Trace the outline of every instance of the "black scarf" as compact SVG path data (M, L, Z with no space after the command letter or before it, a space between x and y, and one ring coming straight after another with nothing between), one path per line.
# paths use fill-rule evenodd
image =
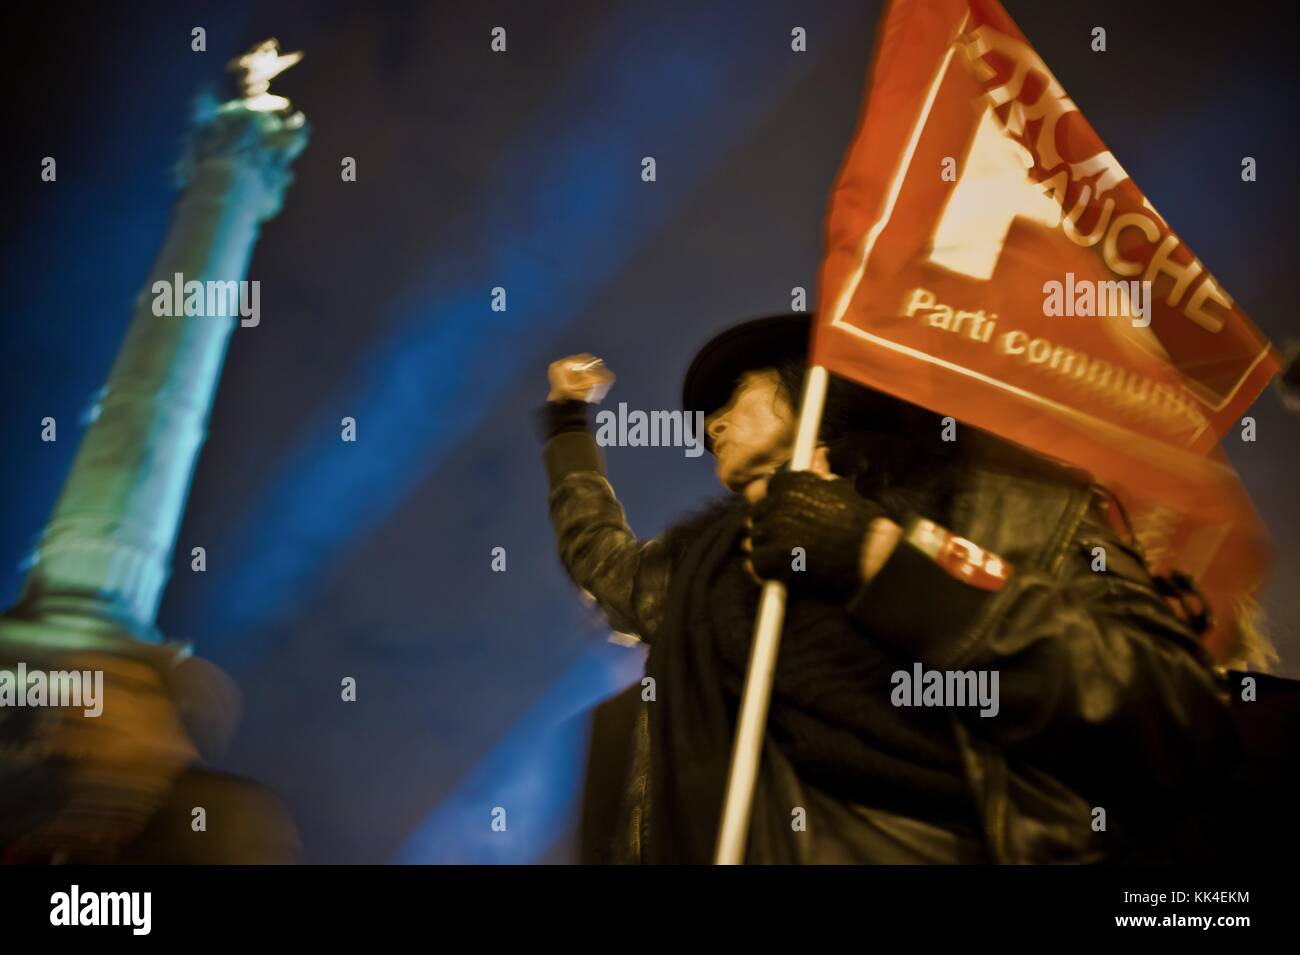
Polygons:
M745 571L739 544L749 506L738 497L709 510L666 536L675 561L663 619L651 643L646 673L655 680L655 701L650 703L651 818L645 856L650 863L710 862L716 841L738 707L761 590ZM945 716L916 712L901 714L889 705L890 673L911 663L893 658L864 636L841 606L794 593L789 598L767 729L767 746L777 746L801 778L835 795L938 820L964 818L969 808L956 749ZM772 788L768 760L764 758L756 787L751 832L790 833L790 807L775 804L768 796Z

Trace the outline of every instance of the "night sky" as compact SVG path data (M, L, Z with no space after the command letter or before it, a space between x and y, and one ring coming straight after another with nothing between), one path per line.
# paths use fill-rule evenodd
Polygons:
M307 115L313 132L279 216L265 225L247 277L261 281L262 324L235 332L189 500L159 626L232 674L245 700L241 733L220 766L264 780L290 803L312 862L570 860L586 707L640 675L640 654L607 643L608 626L579 600L555 558L533 411L546 398L546 364L573 351L595 352L620 376L609 401L673 409L689 357L710 334L749 316L788 310L791 286L815 287L827 194L857 119L880 4L858 0L798 2L222 3L7 6L2 356L0 598L12 603L22 579L20 564L48 516L76 450L73 424L105 378L173 208L172 166L180 153L192 98L233 56L270 35L307 58L273 85ZM1297 338L1294 34L1259 7L1158 0L1087 3L1005 1L1009 12L1146 196L1278 346ZM1260 440L1227 447L1274 536L1278 564L1267 603L1286 675L1300 676L1299 423L1268 390L1254 408ZM649 536L717 492L710 461L671 448L610 449L609 475L638 533ZM486 831L487 810L502 803L516 808L508 839ZM339 442L341 417L358 419L358 443ZM507 27L508 54L489 50L491 27ZM206 547L209 571L192 574L186 554ZM790 52L791 27L807 28L809 52ZM58 419L61 440L42 444L39 421ZM58 159L58 183L40 181L41 157ZM643 155L657 157L658 182L640 181ZM340 702L339 681L357 678L358 702ZM190 51L192 27L206 27L208 53ZM1092 27L1107 28L1108 52L1089 49ZM1257 158L1258 182L1241 182L1240 160ZM508 311L490 310L492 287L507 287ZM357 159L358 182L340 181L343 156ZM492 573L490 551L506 547L508 572Z

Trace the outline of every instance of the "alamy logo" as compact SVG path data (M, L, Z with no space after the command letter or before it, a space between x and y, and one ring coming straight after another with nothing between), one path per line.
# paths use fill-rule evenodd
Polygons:
M130 926L134 935L148 935L151 930L151 892L81 892L78 885L73 884L68 892L56 892L51 897L50 924L54 926Z
M1088 279L1076 279L1073 272L1067 272L1063 282L1053 280L1045 282L1043 287L1044 299L1043 314L1049 317L1130 317L1134 327L1148 327L1151 321L1151 282L1134 280L1120 281L1096 281Z
M152 308L154 316L239 317L241 327L256 327L260 322L260 281L185 280L182 273L176 273L172 281L158 280L151 287L154 297Z
M20 662L14 670L0 669L0 707L82 707L86 717L97 718L103 713L102 689L103 671L56 671L28 670L25 663Z
M700 457L704 451L705 425L703 412L663 411L646 412L638 410L629 412L626 403L619 403L617 413L608 409L598 412L595 418L597 443L601 446L648 447L684 447L686 457Z
M999 711L999 671L925 670L920 663L914 663L912 671L898 670L891 675L891 682L894 686L890 702L897 707L925 706L942 707L980 707L980 717L995 717Z

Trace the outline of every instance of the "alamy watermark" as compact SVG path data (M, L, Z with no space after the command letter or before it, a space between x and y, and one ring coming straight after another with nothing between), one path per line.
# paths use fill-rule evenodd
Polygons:
M132 935L150 935L152 893L148 891L84 891L74 883L67 892L55 892L50 898L51 909L49 919L51 926L118 926L131 928Z
M260 281L185 280L182 273L175 273L173 280L158 280L150 287L155 296L152 305L153 315L161 317L239 317L241 327L256 327L260 322Z
M1102 281L1075 278L1074 273L1067 271L1064 282L1052 280L1045 282L1043 288L1044 297L1043 314L1049 317L1112 317L1131 318L1133 327L1147 327L1151 321L1151 282L1134 280Z
M103 670L50 670L28 670L26 663L20 661L14 670L0 669L0 707L80 707L86 717L97 718L103 713Z
M897 669L891 676L892 690L890 700L895 707L980 707L980 717L995 717L999 711L999 672L995 670L926 670L919 662L914 664L911 671Z
M619 402L617 412L606 408L595 415L596 442L602 447L614 446L627 447L684 447L685 457L701 457L705 448L705 417L703 412L628 410L626 403Z

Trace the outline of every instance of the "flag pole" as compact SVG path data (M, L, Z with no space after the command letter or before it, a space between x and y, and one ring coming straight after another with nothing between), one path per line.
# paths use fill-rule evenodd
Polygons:
M755 784L760 763L765 727L786 605L786 587L780 581L767 581L763 588L743 691L736 736L734 741L714 863L720 865L743 864ZM828 385L828 371L823 365L809 367L806 378L790 471L808 470L811 465Z

